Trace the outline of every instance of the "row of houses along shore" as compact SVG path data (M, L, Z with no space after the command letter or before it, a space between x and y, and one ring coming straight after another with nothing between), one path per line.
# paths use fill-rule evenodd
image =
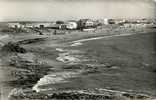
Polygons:
M147 25L156 25L156 20L150 19L151 20L147 19L128 19L130 20L124 19L101 19L97 20L89 19L82 19L78 20L72 20L64 21L48 22L29 22L25 21L9 22L7 23L8 27L15 28L36 28L40 29L47 28L53 29L68 30L93 30L99 26L106 25L118 25L126 27L139 26L145 27Z

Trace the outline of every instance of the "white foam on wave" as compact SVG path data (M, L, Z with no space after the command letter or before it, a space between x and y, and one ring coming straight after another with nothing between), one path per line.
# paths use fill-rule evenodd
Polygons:
M62 52L57 55L60 55L56 58L56 60L66 63L75 62L78 61L78 59L72 56L69 53L70 51L69 50L65 50L61 48L56 48L57 51ZM63 52L63 53L62 53Z
M60 56L56 58L57 60L65 63L70 63L68 64L73 63L77 63L83 60L80 58L83 58L79 56L79 57L75 54L74 50L69 51L71 50L64 50L60 48L56 48L57 51L61 52L65 52L64 53L60 53L59 55ZM108 36L97 37L93 38L83 39L75 41L74 40L70 46L75 46L82 45L82 42L93 40L95 40L105 38L109 38L117 36L123 36L132 35L132 33L126 33L128 34L124 33L126 34L119 34Z
M75 77L78 77L76 76L80 73L78 72L57 72L52 74L46 75L38 81L36 85L34 85L32 89L36 91L37 92L49 90L55 90L55 87L47 88L48 89L44 88L46 89L40 88L39 87L39 86L53 84L62 83L66 83L69 81L67 79Z
M9 35L0 35L0 40L4 39L9 37Z
M57 60L65 63L75 63L80 62L80 59L76 57L75 56L68 53L61 53L60 52L59 57L56 58Z
M6 43L4 42L8 37L9 39L9 35L0 35L0 45L2 46Z
M75 43L79 43L88 41L100 39L107 38L115 37L120 36L126 36L134 34L135 33L126 33L122 34L119 34L107 36L96 37L92 38L82 39L74 41L71 42Z
M56 48L56 51L62 52L66 51L61 48Z
M78 46L83 44L80 42L76 42L70 45L71 46Z

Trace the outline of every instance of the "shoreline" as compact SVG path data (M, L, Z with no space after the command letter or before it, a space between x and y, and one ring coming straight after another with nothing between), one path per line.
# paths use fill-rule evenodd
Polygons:
M100 37L98 36L97 37L94 37L94 34L93 37L92 37L92 35L86 35L87 38L88 36L93 38L88 38L88 39L80 39L80 40L78 40L76 39L76 41L72 41L72 42L65 42L65 44L68 44L68 43L79 43L80 42L81 43L81 42L86 42L86 41L95 40L95 39L101 39L105 37L113 37L113 36L107 36L106 34L103 34L103 35L106 35L106 36L103 36L103 37L100 36ZM80 36L79 38L84 38L85 36L84 37L83 36ZM61 43L59 39L58 41L56 40L56 41ZM60 51L58 50L59 52L62 52L60 48ZM115 34L115 36L120 36ZM129 34L127 34L128 36ZM112 34L109 34L112 35ZM56 47L53 47L56 48ZM125 36L123 35L123 36ZM69 40L70 41L70 39ZM52 40L52 41L54 41ZM123 33L124 34L124 33ZM100 35L101 35L101 34ZM79 44L78 44L79 45ZM80 44L81 45L81 44ZM41 78L41 77L40 77Z

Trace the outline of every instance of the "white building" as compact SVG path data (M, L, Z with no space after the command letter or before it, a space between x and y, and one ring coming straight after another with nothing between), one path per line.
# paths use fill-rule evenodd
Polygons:
M46 23L42 22L41 23L39 22L35 23L26 23L25 27L34 28L35 27L40 28L44 27L42 28L50 26L50 23Z
M68 21L66 24L66 28L69 29L77 29L78 25L76 21Z
M87 21L86 19L85 26L86 27L90 27L94 26L94 22L92 20L88 19Z
M21 26L19 23L15 22L10 22L12 23L8 23L8 27L15 28L20 28Z
M109 23L109 21L106 17L104 20L104 25L108 25Z

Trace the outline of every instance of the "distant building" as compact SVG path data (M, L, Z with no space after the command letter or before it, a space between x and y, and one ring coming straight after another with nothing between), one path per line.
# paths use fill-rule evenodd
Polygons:
M27 28L31 28L35 27L35 25L31 23L26 23L25 26Z
M49 26L50 25L50 21L49 23L47 22L33 22L35 23L31 22L33 23L27 23L26 22L25 27L30 28L45 28Z
M73 29L77 29L78 27L78 25L76 21L68 21L66 24L66 28L72 30Z
M83 31L90 31L88 32L92 31L95 31L97 29L93 28L84 28Z
M86 20L85 25L85 27L93 27L94 25L94 21L90 20L92 19L87 19L89 20Z
M64 24L66 22L62 21L59 20L54 23L58 24Z
M48 22L42 22L44 23L39 23L38 27L39 25L39 28L46 28L52 23Z
M59 23L58 28L62 30L66 30L67 29L67 25L65 24L60 24Z
M60 24L53 23L49 25L48 28L55 29L60 29L61 28L61 24Z
M115 20L115 24L123 24L127 21L124 19L115 19L114 22Z
M108 23L111 24L115 24L115 19L108 19Z
M78 28L81 29L87 28L91 28L95 27L95 24L93 20L89 19L80 19L78 22Z
M8 22L8 27L15 28L20 28L21 26L22 25L17 22L10 22L9 24Z
M109 21L106 17L103 22L104 25L108 25L109 23Z

